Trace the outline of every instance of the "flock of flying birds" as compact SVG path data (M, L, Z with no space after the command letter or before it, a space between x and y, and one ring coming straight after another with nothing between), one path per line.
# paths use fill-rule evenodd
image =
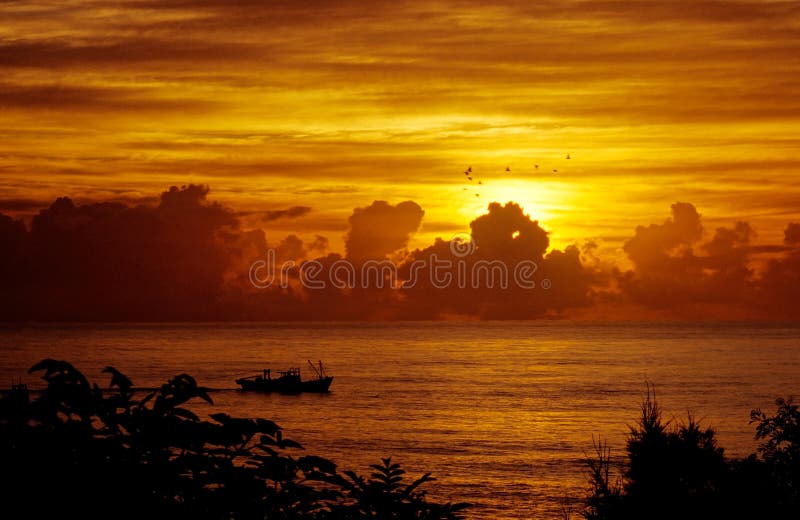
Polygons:
M477 185L483 185L483 181L478 179L473 179L473 171L471 166L468 167L464 174L469 182L474 185L475 180L477 180ZM534 171L539 171L539 164L534 164ZM511 172L511 167L506 165L505 172ZM568 152L565 159L569 160L572 158ZM553 168L551 173L558 173L558 169ZM463 191L467 191L470 189L464 186ZM475 197L480 197L480 193L475 193Z

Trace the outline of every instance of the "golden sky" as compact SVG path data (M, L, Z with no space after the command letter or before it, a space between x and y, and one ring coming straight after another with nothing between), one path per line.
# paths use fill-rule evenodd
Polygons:
M800 216L800 4L793 1L520 1L489 5L485 2L266 2L249 0L9 1L0 1L0 212L30 215L59 196L70 195L77 201L154 197L171 184L209 183L214 198L238 210L258 212L304 205L312 209L300 218L252 222L277 241L291 231L306 236L323 233L339 251L351 211L377 200L417 202L426 211L421 230L411 241L412 248L462 230L493 201L516 201L551 233L553 247L591 239L613 256L637 225L663 221L676 200L694 203L709 229L745 219L764 243L780 242L787 222ZM472 186L462 173L470 165L474 173Z

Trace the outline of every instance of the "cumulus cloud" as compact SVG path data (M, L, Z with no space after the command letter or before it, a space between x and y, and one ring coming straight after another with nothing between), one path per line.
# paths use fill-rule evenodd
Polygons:
M411 235L419 229L424 213L422 209L416 202L406 201L393 205L385 201L378 200L364 208L356 208L348 220L350 228L345 238L345 245L347 257L355 261L362 261L368 259L380 259L403 248L407 245Z
M665 317L676 317L688 319L738 317L749 312L747 305L753 294L755 274L750 267L752 252L750 244L756 233L747 222L737 222L731 227L718 227L711 238L702 242L705 232L701 216L691 203L677 202L671 206L672 216L663 223L637 227L634 236L625 243L624 249L635 268L619 275L618 283L623 301L631 301L648 309L657 309Z
M474 251L468 255L453 246L451 241L439 239L431 246L411 253L404 265L403 275L407 279L412 278L415 263L423 266L414 279L415 285L407 291L409 317L418 318L476 317L490 319L527 319L550 315L562 315L565 310L585 307L591 303L596 272L584 265L578 248L572 245L563 251L553 250L546 254L549 243L548 233L517 204L510 201L504 205L494 202L487 207L487 213L473 220L470 225ZM437 282L445 279L452 281L444 286Z
M737 250L744 252L745 248L756 235L755 231L751 227L748 222L736 222L734 228L726 228L722 227L717 229L714 236L711 241L704 245L704 249L712 256L728 256L733 252Z
M24 243L17 250L16 263L4 264L3 281L18 280L18 291L5 301L7 315L28 319L201 319L214 317L225 274L242 234L232 210L207 200L208 186L190 185L181 188L173 187L161 194L159 205L153 206L129 206L115 201L77 205L68 197L59 198L33 218L29 232L14 224L9 234L7 219L3 219L3 240L8 241L10 236Z
M488 207L488 213L479 217L470 223L472 238L478 247L485 253L499 257L510 258L540 258L545 252L549 245L548 233L540 227L538 221L534 220L523 214L523 210L518 204L511 202L502 205L496 202L491 202Z
M671 206L672 216L662 224L652 224L648 226L638 226L633 237L625 243L624 250L630 259L640 269L652 270L664 268L672 259L690 252L691 245L701 238L703 233L703 228L700 215L691 203L677 202Z
M312 240L307 242L295 234L289 234L276 244L270 244L269 247L275 251L275 256L278 261L295 261L312 259L326 255L329 246L329 242L327 238L321 235L315 235Z

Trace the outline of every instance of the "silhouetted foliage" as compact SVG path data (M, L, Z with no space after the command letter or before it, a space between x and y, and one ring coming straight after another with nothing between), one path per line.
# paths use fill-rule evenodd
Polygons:
M648 387L647 395L642 404L640 420L630 431L626 449L627 461L620 475L612 482L610 449L601 442L595 442L595 456L588 458L590 491L583 516L593 520L641 519L778 518L795 518L798 513L798 486L800 482L800 414L798 406L782 399L777 400L778 410L773 417L755 409L751 413L751 422L756 423L756 438L763 441L757 453L741 459L727 459L718 445L713 428L704 428L690 415L685 424L674 426L663 420L654 392Z
M776 400L777 411L774 416L769 416L758 409L751 411L751 423L756 423L756 438L763 441L758 450L758 460L762 466L758 472L763 491L769 494L770 503L780 510L794 510L796 515L800 508L800 408L790 400L780 398Z
M343 509L345 513L344 518L362 519L366 518L393 519L428 518L451 518L459 511L465 508L467 504L439 504L428 502L424 491L418 491L419 486L434 480L428 472L408 485L402 484L405 471L401 469L399 464L392 463L390 458L382 459L382 463L370 466L375 470L367 480L351 471L345 471L346 479L341 479L339 482L348 499L347 504Z
M594 457L587 457L587 463L589 470L590 495L587 499L587 505L584 516L590 519L618 518L622 503L622 491L620 479L613 483L610 476L611 460L611 451L606 442L592 439L595 453Z
M200 420L185 404L194 398L213 403L207 392L188 374L177 375L155 391L139 396L129 379L111 366L103 371L111 375L111 391L103 391L67 362L48 359L33 366L30 372L42 372L48 387L33 401L5 398L0 407L0 457L6 477L0 498L5 511L24 511L29 518L49 516L87 518L338 519L385 518L398 519L456 519L467 504L436 504L417 488L432 480L428 474L403 487L403 470L386 458L368 480L351 471L339 474L334 463L320 456L291 456L292 450L303 450L299 443L284 437L281 428L271 420L234 418L224 413L211 414L211 421Z

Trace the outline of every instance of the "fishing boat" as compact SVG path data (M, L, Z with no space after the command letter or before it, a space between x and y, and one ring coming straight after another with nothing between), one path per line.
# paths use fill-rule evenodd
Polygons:
M285 371L277 371L277 377L273 377L272 371L268 369L263 370L262 374L236 379L236 383L240 385L243 391L274 392L293 394L308 392L323 393L328 392L333 378L327 375L321 361L316 365L308 361L309 366L315 375L312 379L303 380L299 368L291 368Z

